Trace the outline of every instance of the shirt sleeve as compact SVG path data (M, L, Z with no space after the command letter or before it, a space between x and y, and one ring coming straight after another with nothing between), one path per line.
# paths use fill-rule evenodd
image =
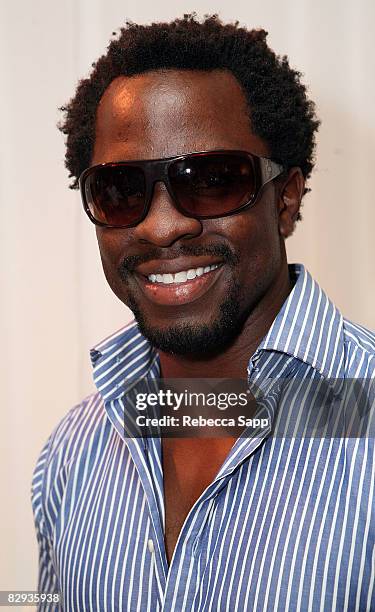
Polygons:
M51 434L43 448L37 461L33 474L31 490L31 501L39 553L39 563L37 589L40 594L56 594L60 592L59 584L54 565L52 544L50 536L47 529L43 500L48 457L52 434ZM58 612L61 608L58 603L49 602L41 602L36 609L40 612Z

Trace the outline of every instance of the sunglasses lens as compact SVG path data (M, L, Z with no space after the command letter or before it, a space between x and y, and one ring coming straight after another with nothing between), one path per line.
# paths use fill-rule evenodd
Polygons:
M122 227L132 227L143 219L145 214L146 196L152 189L155 179L165 181L164 167L167 167L169 183L168 188L176 203L187 215L203 218L219 217L236 211L245 205L253 201L259 189L258 181L259 169L250 155L230 152L226 153L212 153L192 154L172 162L160 160L144 162L138 166L123 162L94 167L84 176L81 186L84 203L91 219L105 226ZM148 175L148 165L159 164L163 162L160 175L152 171L152 180ZM147 179L154 181L148 187Z
M251 200L256 190L256 184L255 171L251 159L245 156L224 154L206 154L204 155L194 155L184 160L174 162L169 169L169 179L176 199L186 212L193 215L206 216L222 215L234 211Z
M116 226L123 226L135 224L141 219L144 211L146 190L144 173L140 168L129 166L113 165L115 166L98 167L86 177L83 187L87 205L93 218L101 223Z

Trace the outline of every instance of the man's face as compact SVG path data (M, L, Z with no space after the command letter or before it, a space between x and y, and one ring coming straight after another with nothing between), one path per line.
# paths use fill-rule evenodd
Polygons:
M163 183L156 183L148 216L137 226L129 229L97 228L97 235L104 271L109 284L119 299L133 311L142 332L157 347L166 352L181 354L219 351L236 337L258 304L276 283L285 260L285 251L279 229L279 207L276 186L273 182L265 186L255 205L242 213L218 219L198 220L183 215L175 207ZM103 95L97 111L96 136L92 165L111 161L165 158L191 152L219 149L244 150L269 157L269 150L263 141L252 133L244 95L234 75L223 71L206 72L169 70L150 72L132 77L120 77L113 81ZM204 269L213 264L219 267L183 282L167 284L149 281L149 275Z

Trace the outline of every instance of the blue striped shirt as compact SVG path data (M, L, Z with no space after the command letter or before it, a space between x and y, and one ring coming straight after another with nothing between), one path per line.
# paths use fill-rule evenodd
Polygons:
M141 334L135 321L91 350L96 391L68 413L49 436L35 467L32 486L32 502L39 548L39 591L61 593L61 607L48 604L38 609L77 611L294 611L375 611L375 588L374 438L364 433L350 437L338 434L339 412L333 414L332 435L324 435L325 420L319 418L341 393L344 380L375 380L375 334L345 319L302 265L295 264L289 268L297 281L256 352L248 358L248 386L261 391L264 410L273 420L277 412L296 424L305 405L322 435L274 435L267 429L237 439L218 473L193 506L183 524L169 567L164 546L165 516L160 438L129 437L128 429L134 403L135 381L142 379L151 389L161 370L157 352ZM324 384L329 392L315 405L311 387ZM374 395L367 399L373 405Z

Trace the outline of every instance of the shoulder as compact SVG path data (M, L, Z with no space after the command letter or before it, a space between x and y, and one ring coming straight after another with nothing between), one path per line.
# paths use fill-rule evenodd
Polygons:
M375 377L375 333L358 324L343 317L343 336L346 360L345 367L347 376L355 378Z
M375 355L375 333L356 323L354 323L344 318L343 322L344 334L345 340L352 343L354 345L369 353L369 355Z
M58 511L57 501L61 501L71 465L87 452L87 448L92 444L97 432L101 430L107 420L102 398L99 393L93 393L75 406L63 417L50 434L39 454L32 474L31 493L31 500L34 518L40 530L45 536L51 533L53 522L51 512ZM53 509L49 512L48 507L49 503Z
M81 485L91 468L118 434L104 404L125 391L125 385L148 370L155 360L154 350L141 334L135 321L131 322L95 346L90 352L93 369L93 376L97 391L72 408L60 421L49 436L40 452L33 472L31 491L32 508L39 531L48 537L52 532L55 521L62 503L68 503L69 495L74 495L77 486Z
M82 450L82 445L96 429L100 422L105 416L103 401L100 394L96 392L87 397L69 411L59 422L53 430L48 439L43 449L43 460L47 465L54 454L64 452L64 456L67 461ZM76 444L79 440L81 444Z

